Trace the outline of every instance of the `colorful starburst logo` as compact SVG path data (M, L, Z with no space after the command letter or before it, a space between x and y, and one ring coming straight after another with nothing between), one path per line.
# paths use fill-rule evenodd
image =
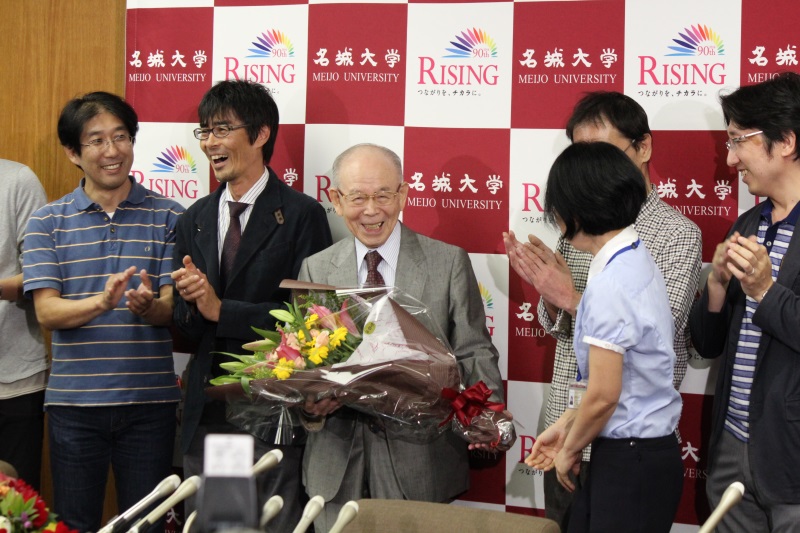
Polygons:
M667 46L672 52L665 55L669 56L696 56L725 55L724 43L718 33L707 26L701 24L697 24L684 29L683 32L679 32L679 38L674 38L673 41L676 45Z
M173 173L177 172L186 173L191 173L195 174L197 170L196 162L189 152L184 147L176 146L165 149L156 159L152 172L163 173Z
M446 58L493 58L497 57L497 46L494 40L483 29L472 28L463 31L450 42L451 47L446 48L447 55L442 56Z
M478 284L481 297L484 303L485 309L493 309L493 301L492 296L488 289L480 282Z
M246 57L253 58L294 57L295 54L293 45L289 38L280 30L273 29L261 34L251 43L254 48L247 49L251 54Z

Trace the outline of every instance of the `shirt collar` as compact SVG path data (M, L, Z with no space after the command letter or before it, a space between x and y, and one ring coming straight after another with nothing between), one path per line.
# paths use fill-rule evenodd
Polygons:
M592 278L603 270L617 252L631 245L639 240L638 234L632 225L625 228L608 241L604 245L593 258L590 264L587 280L587 284Z
M263 192L267 185L269 176L268 169L265 167L261 176L251 187L237 202L246 203L250 205L254 204L259 195ZM227 184L220 197L220 203L234 201L231 196Z
M89 198L84 189L86 178L83 177L74 192L74 204L77 209L82 211L98 204ZM127 197L120 205L127 202L134 205L143 203L146 197L147 190L140 184L134 180L132 176L127 177L131 183L131 188Z
M375 249L381 256L386 263L391 267L393 271L396 271L398 262L401 234L401 224L398 220L392 232L388 238L382 245ZM357 265L361 265L366 254L373 249L368 248L359 240L355 239Z
M797 203L787 217L786 217L781 221L772 222L772 213L774 209L774 205L770 198L768 198L763 202L763 206L761 210L761 216L766 219L768 226L770 226L776 223L786 223L797 227L797 222L800 215L800 202Z

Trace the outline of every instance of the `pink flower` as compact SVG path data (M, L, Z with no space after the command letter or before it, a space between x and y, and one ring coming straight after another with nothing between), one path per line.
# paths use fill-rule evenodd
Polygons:
M339 320L345 328L346 327L349 333L358 338L362 337L360 333L354 322L347 311L347 304L349 300L345 300L342 305L339 315Z
M318 316L318 320L323 327L327 328L332 330L338 328L336 317L328 308L315 304L311 305L312 312Z
M285 358L288 361L295 361L298 359L303 359L301 352L295 347L291 346L289 337L294 334L287 335L281 331L281 344L275 350L279 357ZM295 344L297 341L296 336L294 340Z
M299 351L301 347L296 333L293 332L288 334L281 332L281 337L282 341L281 346L285 344L294 349Z
M315 347L325 346L329 346L329 339L330 335L327 330L322 330L315 338Z

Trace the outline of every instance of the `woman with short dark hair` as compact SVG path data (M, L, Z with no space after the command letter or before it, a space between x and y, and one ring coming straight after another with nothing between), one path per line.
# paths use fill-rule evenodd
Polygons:
M593 255L585 291L577 310L574 339L579 372L570 388L570 407L559 420L538 436L526 463L536 468L556 469L559 481L568 491L576 490L570 473L578 473L582 449L591 443L593 450L587 482L577 493L569 523L569 531L626 531L669 532L680 498L683 482L683 467L675 431L681 410L681 397L672 385L675 356L673 345L673 322L663 277L632 226L646 197L643 177L630 159L618 147L601 142L572 144L556 159L549 174L545 196L545 213L548 220L558 226L572 246Z

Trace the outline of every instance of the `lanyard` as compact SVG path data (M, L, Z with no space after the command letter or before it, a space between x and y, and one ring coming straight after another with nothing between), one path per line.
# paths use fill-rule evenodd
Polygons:
M623 248L614 253L607 263L607 265L611 263L616 257L628 251L635 249L640 245L641 239L638 239L630 245Z
M633 250L637 248L641 242L641 239L638 239L630 245L623 248L614 253L607 263L607 265L611 263L616 257L628 251ZM582 379L582 375L579 368L578 368L576 377L576 381L580 382Z

